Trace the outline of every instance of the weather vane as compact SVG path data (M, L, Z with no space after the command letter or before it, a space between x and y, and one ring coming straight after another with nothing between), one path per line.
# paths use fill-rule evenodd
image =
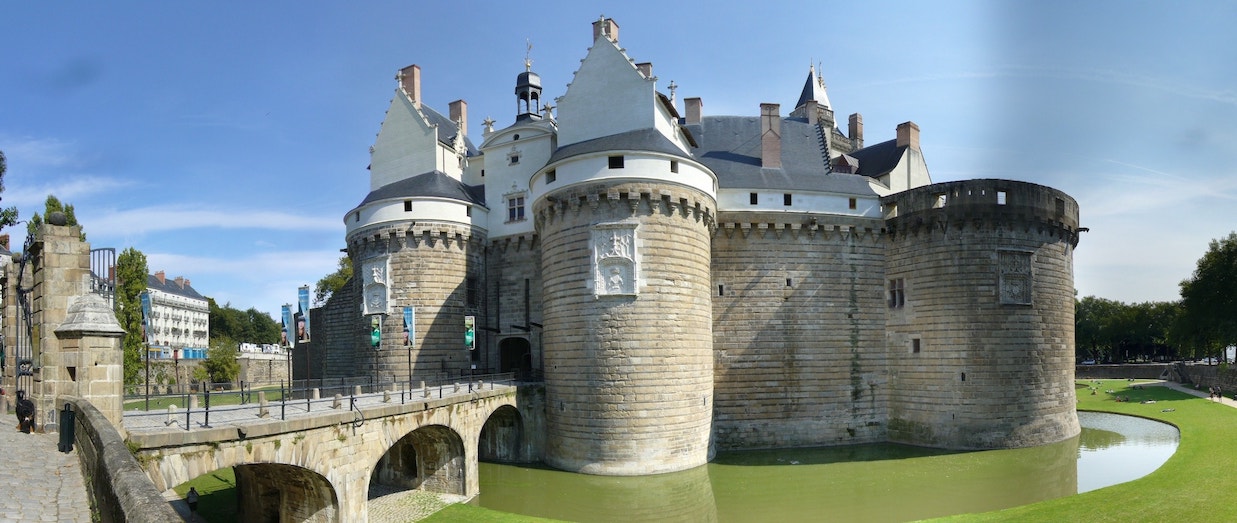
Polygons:
M530 57L532 46L530 40L526 39L526 55L524 60L524 64L526 68L526 72L531 72L531 67L532 61Z

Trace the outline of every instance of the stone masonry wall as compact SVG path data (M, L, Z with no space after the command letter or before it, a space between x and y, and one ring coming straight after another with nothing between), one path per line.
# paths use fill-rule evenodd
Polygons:
M892 389L889 435L891 441L952 448L997 448L1030 446L1063 440L1079 433L1074 382L1074 326L1072 252L1077 240L1077 205L1068 195L1043 186L1000 180L976 180L926 186L885 198L882 203L899 214L888 221L891 238L886 272L888 281L900 280L905 302L889 308L888 329Z
M331 295L326 304L319 308L320 316L311 316L311 323L314 327L316 339L313 346L323 348L320 358L314 358L311 364L321 360L320 367L313 367L322 373L314 372L313 378L345 378L362 374L355 357L356 345L362 342L365 333L359 319L361 315L359 286L355 277L349 279L343 287ZM296 380L304 379L306 366L303 351L294 351L292 373Z
M689 188L642 184L597 185L570 187L537 201L534 214L542 237L547 408L547 462L560 469L597 474L636 475L682 470L704 464L712 455L710 443L713 400L712 325L709 265L710 232L715 204L710 196ZM634 244L614 249L631 251L639 267L621 280L597 282L592 263L597 255L594 232L598 226L636 228L612 230L634 235ZM627 290L611 294L610 284Z
M512 338L527 341L530 347L529 362L530 369L540 369L540 344L541 330L524 322L542 323L542 280L540 266L541 246L539 237L516 236L492 241L487 250L486 301L488 305L485 326L494 328L499 332L478 332L479 341L484 341L484 353L481 357L483 368L492 372L504 372L521 368L509 366L515 361L508 361L508 367L504 368L501 347L504 341L513 342ZM529 327L528 331L514 328L513 324ZM529 295L526 309L525 297L526 288ZM513 355L509 355L509 360L515 359Z
M714 427L717 446L722 449L848 444L883 441L887 399L885 367L883 285L884 240L879 220L833 218L838 223L813 224L808 216L787 214L724 213L712 246L715 403Z

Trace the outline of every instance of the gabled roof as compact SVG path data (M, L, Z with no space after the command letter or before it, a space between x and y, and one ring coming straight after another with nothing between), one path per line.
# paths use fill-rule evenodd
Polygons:
M193 299L205 301L207 299L191 287L193 286L186 283L183 288L173 279L166 279L162 282L154 275L148 275L147 288L160 291L165 293Z
M440 142L450 145L454 143L455 138L459 131L458 126L447 117L439 113L425 104L421 104L420 109L431 125L437 125L439 130L439 134L438 138ZM467 151L466 155L470 157L476 156L480 153L466 133L464 139Z
M854 151L848 154L859 161L857 174L873 178L879 178L890 172L898 165L905 153L907 146L898 147L895 139L883 142Z
M781 168L762 168L761 160L760 117L713 116L703 118L701 123L686 126L697 137L700 147L692 151L697 159L710 168L718 177L719 187L726 189L760 189L817 191L870 196L874 193L865 177L840 173L829 173L825 164L825 155L817 127L804 119L786 118L781 119Z
M547 164L551 164L564 159L580 155L605 151L645 151L662 153L687 158L691 158L690 154L686 154L677 146L656 129L640 129L583 141L560 147L553 153Z
M484 206L484 186L468 186L440 171L435 170L398 181L384 186L370 192L363 200L359 206L382 200L399 198L430 197L450 199Z

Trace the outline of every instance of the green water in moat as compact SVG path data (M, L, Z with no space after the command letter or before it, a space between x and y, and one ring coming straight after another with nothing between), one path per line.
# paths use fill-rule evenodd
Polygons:
M494 510L580 522L685 521L745 522L750 521L907 521L948 515L996 510L1061 497L1136 479L1158 468L1177 449L1177 429L1151 420L1108 414L1079 412L1083 434L1060 443L1032 448L975 452L953 452L887 444L841 447L720 453L711 464L686 471L653 476L619 477L581 475L537 467L482 463L480 471L481 494L471 502Z

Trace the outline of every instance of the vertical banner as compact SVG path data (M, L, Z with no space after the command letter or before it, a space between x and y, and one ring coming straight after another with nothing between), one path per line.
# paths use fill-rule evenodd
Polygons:
M405 306L403 309L404 333L404 345L409 347L413 346L415 338L415 315L414 308L410 306Z
M383 315L379 314L370 315L371 321L371 340L370 338L371 347L377 350L381 349L382 327L382 319Z
M281 346L285 348L290 347L292 337L290 334L293 322L292 322L291 304L283 304L281 312Z
M298 310L301 314L297 324L297 339L298 343L308 343L311 338L311 327L309 319L309 286L301 286L298 290Z
M143 344L150 344L150 319L152 315L152 307L150 295L149 293L144 292L140 294L140 304L142 317L141 321L142 333L142 340Z
M465 322L465 330L464 337L465 345L468 350L475 350L475 316L467 315L464 320Z

